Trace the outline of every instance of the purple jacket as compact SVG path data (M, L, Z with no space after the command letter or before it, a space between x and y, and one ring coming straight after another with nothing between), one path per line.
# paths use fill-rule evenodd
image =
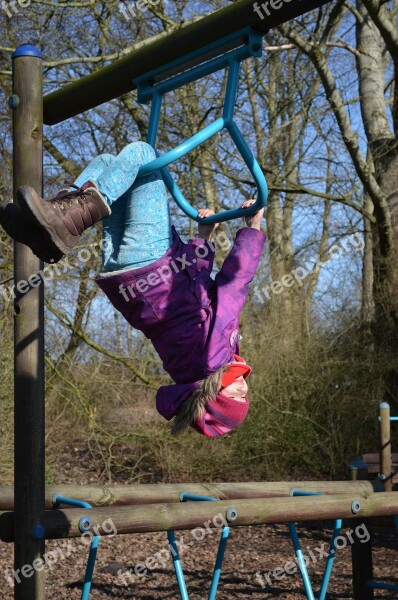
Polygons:
M193 239L184 244L173 228L173 244L161 258L147 266L96 279L98 284L116 308L134 328L142 331L152 342L163 363L163 367L177 384L176 396L180 405L182 391L185 398L192 389L192 384L209 376L231 360L234 353L238 354L238 317L247 297L249 285L253 278L260 260L265 241L265 235L256 229L245 227L237 232L235 241L221 269L214 280L210 277L215 253L214 245L201 239Z

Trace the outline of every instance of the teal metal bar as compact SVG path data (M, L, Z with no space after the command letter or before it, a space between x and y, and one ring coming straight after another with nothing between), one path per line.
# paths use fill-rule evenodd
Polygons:
M294 523L289 523L288 525L295 552L306 594L308 600L315 600L313 589L310 580L307 567L302 551L296 528ZM342 526L342 519L336 519L334 528L330 544L320 591L319 593L318 600L325 600L330 580L336 553L335 540L340 533ZM290 496L320 496L325 494L316 492L301 490L293 488L290 492Z
M186 492L181 492L180 495L180 500L181 502L190 501L217 501L217 499L213 497L199 495Z
M90 593L92 582L92 578L100 539L99 536L94 536L91 543L89 553L85 576L81 598L81 600L88 600Z
M138 173L138 177L144 177L178 160L200 145L220 131L225 127L225 123L224 119L220 118L215 121L170 151L140 168Z
M175 537L174 531L168 531L167 533L170 549L172 556L174 568L176 575L181 597L181 600L189 600L188 592L186 586L185 580L181 563L176 542Z
M223 526L219 545L210 589L208 597L208 600L215 600L220 579L223 560L228 539L230 530L228 526ZM189 600L189 599L181 562L179 556L174 531L168 531L167 534L177 580L182 600ZM180 502L191 501L199 501L216 502L217 498L193 494L183 491L179 494Z
M378 582L371 580L373 581L368 581L366 585L370 588L373 589L382 589L390 591L398 591L398 585Z
M319 600L325 600L333 567L335 557L336 553L336 548L334 544L336 537L340 534L342 526L342 519L337 519L335 523L335 527L332 536L329 548L328 558L327 559L319 596Z
M260 57L262 53L262 42L263 34L249 27L245 27L240 30L188 54L184 54L178 59L148 72L141 76L135 78L133 82L138 92L138 103L148 103L152 97L152 91L155 86L162 95L173 90L223 69L227 67L231 58L235 57L240 61L250 57ZM196 61L201 57L201 63L190 67Z
M81 600L88 600L90 595L93 573L100 540L100 536L94 534L90 547L82 590ZM53 504L55 505L64 504L75 507L82 508L92 508L92 505L84 501L78 500L63 496L59 494L53 494Z
M228 526L224 526L222 530L221 537L216 559L215 567L214 571L210 590L208 600L215 600L217 592L219 582L221 574L222 566L223 561L226 547L230 531L230 529Z
M305 562L304 556L301 547L297 533L296 528L294 523L288 523L290 534L294 548L295 553L300 572L305 590L307 599L310 600L315 600L315 598Z
M157 93L153 93L150 117L148 128L148 131L146 141L153 147L155 147L158 130L159 122L161 111L163 96Z

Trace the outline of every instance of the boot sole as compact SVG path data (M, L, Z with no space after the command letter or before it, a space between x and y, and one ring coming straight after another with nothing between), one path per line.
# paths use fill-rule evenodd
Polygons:
M21 229L16 225L21 217L17 212L21 210L19 206L12 204L7 208L11 208L11 215L5 210L5 206L0 208L0 223L5 232L14 240L29 247L33 253L40 259L48 263L55 263L62 259L63 255L58 248L54 246L47 232L42 230L34 221L30 221L29 227L29 231L21 235ZM46 251L46 247L52 247L52 252ZM22 217L26 220L26 214ZM12 212L13 208L16 211Z
M33 196L30 186L21 186L17 192L17 200L19 205L31 220L33 219L40 229L46 233L50 243L55 247L57 253L61 252L63 256L70 252L70 248L64 244L62 240L59 237L54 228L45 221L37 207L34 194Z

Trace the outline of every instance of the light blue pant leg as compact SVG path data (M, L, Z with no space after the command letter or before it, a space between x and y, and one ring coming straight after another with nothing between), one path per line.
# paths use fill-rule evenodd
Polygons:
M78 177L74 183L76 186L81 187L85 183L90 180L97 183L99 177L104 171L108 167L116 161L116 157L110 154L103 154L96 157L82 172Z
M172 244L170 217L167 192L160 171L135 181L119 199L112 204L112 214L103 221L103 264L105 272L112 272L143 267L155 261L163 255ZM128 177L128 169L136 173L141 165L146 164L156 158L155 151L147 144L139 142L131 145L124 149L110 168L103 172L98 181L101 192L105 189L108 197L114 195L110 182L120 190ZM109 181L105 179L108 172L112 172ZM120 158L122 169L118 170ZM121 179L122 183L118 179L118 171Z
M146 143L138 142L127 145L117 157L107 154L96 157L81 174L74 183L79 187L89 180L94 181L111 207L112 214L103 220L103 260L104 270L110 272L146 266L161 257L171 245L172 241L167 192L159 172L135 181L140 166L149 162L156 158L155 151Z

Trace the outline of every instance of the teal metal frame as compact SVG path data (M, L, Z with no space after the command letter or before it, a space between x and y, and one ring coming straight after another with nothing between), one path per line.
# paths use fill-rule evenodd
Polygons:
M138 177L146 176L160 169L166 187L184 213L195 221L208 224L221 222L245 216L251 216L266 205L268 194L268 186L261 167L251 151L234 119L234 110L239 81L240 63L251 56L259 57L262 53L262 34L249 27L247 27L234 34L220 40L163 67L152 71L134 80L138 93L138 102L143 103L151 102L151 110L146 142L155 148L163 98L164 94L217 71L228 68L228 77L223 107L222 116L172 150L141 167ZM251 174L257 187L257 199L254 205L246 209L239 208L229 210L201 219L198 215L198 211L188 202L168 171L167 166L178 160L223 129L228 131ZM184 69L190 60L202 55L204 62L190 69ZM242 38L241 46L226 52L225 48L238 38ZM213 54L218 48L219 54L207 60L206 56ZM167 78L162 81L156 81L163 77ZM168 73L178 73L168 77Z
M301 576L305 590L307 600L315 600L315 598L307 567L301 547L296 528L295 523L289 523L288 526ZM335 557L336 551L334 544L335 539L340 533L342 526L342 519L335 519L335 525L329 547L329 550L323 577L320 591L317 600L325 600ZM292 489L289 495L296 496L316 496L325 495L321 493Z
M208 600L215 600L219 583L225 551L230 531L229 526L223 526L214 569L213 574L210 591L209 590ZM188 592L175 538L175 534L173 530L169 530L167 533L170 551L172 555L173 564L179 588L181 600L189 600ZM189 492L180 492L180 502L191 501L204 501L217 502L216 498L187 493Z
M96 560L97 552L99 546L100 536L94 534L90 547L82 590L81 600L89 600L92 582L92 578ZM69 506L90 509L93 507L90 504L84 501L74 499L57 494L53 494L53 505L65 504ZM82 533L89 530L92 525L91 521L88 517L84 517L79 521L79 526Z

